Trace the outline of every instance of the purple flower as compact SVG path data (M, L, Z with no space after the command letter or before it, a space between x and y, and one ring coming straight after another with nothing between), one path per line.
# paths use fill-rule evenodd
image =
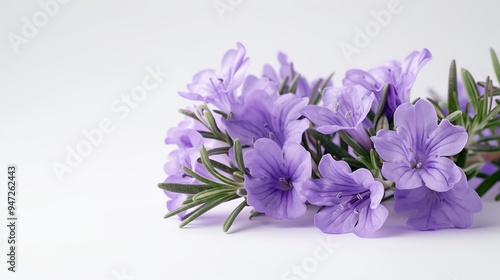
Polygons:
M243 83L245 78L245 72L249 62L249 59L245 57L246 50L241 43L237 43L237 49L232 49L226 52L222 60L220 70L208 69L197 73L193 78L192 83L188 85L188 92L178 92L182 97L192 100L200 100L214 105L224 112L229 113L231 104L236 102L236 89L240 87Z
M287 146L282 150L278 144L270 139L263 138L256 141L253 149L248 150L244 155L246 165L250 172L251 176L245 175L244 186L248 193L247 200L248 204L254 207L256 211L265 213L268 216L277 219L294 219L304 214L306 210L305 199L301 194L302 184L311 178L311 162L310 155L300 144L291 144Z
M473 214L482 210L482 203L478 195L473 189L469 188L465 174L460 170L461 174L460 179L453 188L445 192L437 192L427 188L419 188L411 190L395 190L395 198L394 211L402 213L411 213L409 218L407 224L421 230L435 230L439 228L449 227L466 228L471 226L473 222Z
M191 167L191 162L189 154L185 151L181 150L173 150L169 155L167 163L164 166L164 170L167 176L165 183L180 183L189 184L194 183L194 179L190 177L184 175L183 166ZM177 193L164 190L164 192L168 198L166 205L168 210L172 211L176 209L181 206L183 202L188 196L185 194ZM186 212L181 212L178 216L182 219Z
M384 206L380 204L384 194L384 188L381 182L375 180L370 172L366 169L359 169L353 172L346 162L334 160L330 154L323 156L319 164L318 168L322 178L304 183L302 192L310 203L319 206L325 206L320 212L315 215L314 219L316 227L327 233L348 233L352 232L359 236L363 237L367 236L376 231L383 225L388 215L388 211Z
M204 140L202 136L199 132L194 129L194 123L192 119L186 119L180 123L175 127L170 128L167 133L167 136L165 140L165 144L176 144L179 148L186 149L194 147L198 148L202 146Z
M374 92L376 99L373 105L375 110L381 101L383 88L387 84L391 85L387 96L387 102L384 109L386 116L390 119L398 106L406 102L410 102L410 94L412 86L420 69L432 58L431 54L426 48L419 52L415 51L408 55L402 63L398 61L390 61L376 68L366 71L355 69L347 71L343 83L345 85L358 86L365 89L367 93Z
M265 77L272 81L278 88L287 77L288 79L286 85L290 86L295 76L299 74L294 71L292 64L288 60L286 54L279 52L278 55L278 59L280 66L279 77L275 70L269 65L264 65L263 73L263 77ZM300 97L309 97L314 86L317 82L317 80L310 85L305 77L300 76L297 82L297 87L295 93L297 95Z
M437 192L443 192L452 188L461 178L460 168L448 157L458 154L466 144L468 136L463 127L452 125L446 118L437 124L438 120L435 110L432 104L426 100L419 100L416 104L406 103L399 106L394 115L394 124L398 131L379 130L376 136L371 137L377 152L384 161L382 168L382 173L384 177L396 183L396 189L411 189L418 188L424 185Z
M293 94L275 95L271 95L267 92L263 90L256 90L251 93L242 95L241 103L232 104L232 116L229 120L223 119L225 125L230 136L234 139L239 138L243 145L252 145L255 140L262 138L268 138L274 140L281 148L290 143L300 143L302 134L309 127L309 122L305 119L299 120L300 115L300 110L306 106L308 102L307 98L300 98Z
M341 88L325 88L322 99L324 104L323 106L309 105L302 110L302 114L316 125L318 131L324 134L331 134L343 129L347 133L367 150L371 149L371 142L368 134L363 125L363 122L366 118L370 110L372 102L374 98L373 94L366 95L365 93L361 92L354 87L348 86Z
M222 143L211 139L204 139L196 129L204 129L198 122L195 122L191 119L186 119L177 126L172 128L168 132L164 143L177 146L168 156L168 160L164 166L164 170L167 176L164 183L198 184L202 183L186 174L183 168L187 167L203 177L216 181L203 165L196 160L199 158L199 150L202 145L210 149L220 146ZM173 211L182 205L182 202L189 196L185 194L170 192L165 190L164 193L168 196L167 207L168 211ZM224 155L219 155L217 160L224 163L229 163L229 158ZM179 214L180 219L184 217L185 212Z

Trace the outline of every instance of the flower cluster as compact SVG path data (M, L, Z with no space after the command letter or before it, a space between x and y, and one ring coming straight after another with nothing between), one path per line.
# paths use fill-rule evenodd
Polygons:
M295 219L305 214L307 207L318 207L313 223L324 233L353 233L362 237L369 236L381 228L389 215L388 202L396 213L409 213L407 224L421 230L433 230L446 227L467 228L473 224L473 214L482 210L481 196L500 180L500 133L499 102L495 98L500 92L490 79L477 83L467 70L462 70L462 80L458 80L455 62L451 63L448 98L411 99L411 89L418 73L432 57L427 49L410 53L403 61L391 61L369 70L352 69L346 72L341 84L333 84L332 75L310 81L296 70L285 54L278 53L279 71L266 64L260 76L248 75L246 71L249 61L244 46L238 43L236 48L226 52L219 69L208 69L197 73L185 91L178 93L183 97L200 103L195 108L179 110L187 117L178 126L169 130L164 143L175 146L165 166L166 180L158 185L168 197L167 207L170 212L164 217L179 216L184 226L218 205L231 200L241 201L223 224L226 232L244 208L252 207L251 216L264 215L273 219ZM493 63L500 80L500 66L496 53L491 50Z

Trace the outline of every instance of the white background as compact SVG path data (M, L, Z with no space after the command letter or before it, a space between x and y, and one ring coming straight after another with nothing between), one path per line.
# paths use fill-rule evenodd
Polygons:
M312 211L296 222L274 221L264 218L248 221L248 209L238 218L229 234L221 232L221 226L232 205L218 209L183 229L179 229L177 219L163 220L166 198L156 184L164 180L163 165L170 149L163 144L167 129L183 119L176 111L190 103L177 96L198 70L218 67L223 53L238 41L244 43L251 61L248 73L260 74L264 62L277 66L276 53L280 50L288 54L299 71L309 78L325 76L335 70L335 83L339 84L345 71L353 67L368 69L390 59L402 60L410 51L428 48L435 57L422 71L414 86L413 97L426 95L430 87L439 92L445 93L450 60L456 58L459 66L468 68L478 80L493 72L489 56L490 46L500 51L498 1L400 1L400 10L370 38L370 42L348 60L339 47L342 42L353 44L356 28L363 30L374 20L372 13L387 9L388 1L234 1L220 0L232 9L218 14L212 0L186 1L70 1L58 8L43 26L31 32L32 37L14 47L10 40L14 33L23 37L24 16L31 22L43 10L38 1L2 1L0 7L0 169L6 181L6 166L14 162L18 167L18 273L6 272L6 187L1 188L0 267L1 279L146 280L169 279L282 279L292 267L304 265L302 279L498 279L497 255L500 250L500 205L487 201L484 211L477 215L472 229L419 232L405 226L405 216L391 215L383 229L370 239L360 239L353 235L324 235L312 225ZM53 168L54 161L63 164L69 151L85 140L83 130L93 130L107 118L114 128L86 156L59 180ZM126 117L110 108L141 83L150 66L169 73ZM336 243L331 251L322 251L322 261L313 260L326 241Z

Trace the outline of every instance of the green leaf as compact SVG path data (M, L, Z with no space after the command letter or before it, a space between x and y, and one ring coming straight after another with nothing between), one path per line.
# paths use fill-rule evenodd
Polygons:
M386 84L383 89L380 103L376 113L375 116L373 123L375 128L378 126L378 122L381 117L384 113L384 109L386 105L387 100L387 96L389 88L389 84Z
M473 144L468 146L468 149L475 152L496 152L500 151L500 146L492 146L484 144L483 145L479 144Z
M338 159L351 158L353 158L347 151L342 149L337 145L333 143L331 137L327 135L322 134L313 129L308 129L308 134L321 143L325 150L325 152L330 154Z
M203 145L200 149L200 154L202 163L210 174L222 182L232 186L237 186L238 184L234 181L226 177L218 172L214 167L208 156L207 152L204 146Z
M495 118L497 119L490 120L485 126L485 128L495 128L500 126L500 118Z
M317 104L313 102L317 99L316 98L320 93L320 86L323 80L322 79L318 79L320 80L317 80L312 89L309 96L309 104Z
M208 211L222 203L238 197L237 195L233 194L229 195L227 195L212 201L208 202L201 207L194 213L184 220L183 220L179 226L181 228L185 226L194 220Z
M458 99L457 80L457 76L456 63L454 59L451 63L449 72L448 93L448 112L453 112L460 109Z
M218 135L218 136L222 135L222 133L218 127L216 123L215 119L209 108L206 105L204 108L204 114L205 118L207 121L210 129L214 135Z
M491 87L490 89L491 82L487 76L486 83L486 87L483 96L479 96L479 91L476 92L478 92L479 104L479 109L477 115L479 115L481 121L485 119L484 118L488 113L491 109L491 106L488 106L489 101L491 97L490 93L491 91Z
M485 113L481 111L479 99L480 96L477 87L476 83L470 72L465 69L462 69L462 73L464 86L469 100L471 103L477 116L481 116ZM455 109L459 111L460 108ZM456 110L450 110L450 112L451 112Z
M492 94L493 96L497 96L500 95L500 88L495 86L492 86ZM484 88L488 87L487 86L485 82L479 81L478 84L479 85Z
M478 170L485 164L481 162L476 162L478 163L471 164L466 167L462 168L464 172L467 176L469 178L470 176L470 178L474 177L478 174ZM473 174L474 176L472 176Z
M242 174L246 174L247 173L246 168L244 163L242 147L241 143L239 139L235 139L233 149L234 149L234 153L235 159L239 169Z
M234 188L211 188L198 193L193 196L193 201L197 201L205 199L211 197L216 197L220 194L226 194L235 193L236 189Z
M207 202L215 198L208 198L204 200L194 201L190 203L181 205L181 206L176 209L175 210L168 213L164 216L164 219L166 219L188 210L192 208Z
M378 131L383 129L388 130L390 129L390 125L388 119L385 115L382 115L378 120L376 125L375 128L375 134Z
M318 104L321 99L323 92L325 88L331 80L334 75L334 72L332 72L323 83L319 89L318 90L318 94L315 95L314 100L311 96L312 103L311 101L310 104Z
M496 141L499 141L500 139L500 135L494 135L496 136L483 137L476 141L479 143L482 142Z
M430 98L427 98L428 101L433 105L435 109L439 119L444 119L445 117L441 107L436 101Z
M364 156L362 157L368 158L370 157L368 152L362 147L344 131L338 131L339 135L343 141L344 141L360 156Z
M373 167L369 158L365 158L364 156L359 156L358 159L359 162L363 163L363 164L366 168L371 170L372 168L373 170Z
M233 146L233 141L229 134L229 133L226 132L225 136L226 137L222 140L228 144L228 145Z
M265 213L258 212L254 210L253 209L249 217L249 220L251 220L256 217L264 214Z
M394 194L393 193L389 195L388 195L383 198L381 202L385 202L386 201L394 198Z
M487 126L490 121L498 119L498 117L497 116L500 112L500 105L496 105L483 119L481 123L478 126L480 130L483 128ZM495 118L496 116L497 118Z
M213 112L222 116L227 120L229 120L231 116L231 114L228 115L228 114L219 110L215 109L211 111L213 111Z
M376 169L374 170L377 171L377 175L380 174L380 162L379 157L375 150L373 149L371 149L370 152L370 158L372 166L372 169Z
M290 87L289 92L294 93L296 92L298 82L300 78L300 74L297 74L293 79Z
M342 160L349 164L349 165L353 170L361 168L366 168L365 164L364 164L360 161L353 158L343 158L340 160Z
M492 174L492 175L485 179L483 181L476 189L476 193L477 192L479 196L483 196L490 188L498 182L500 181L500 170L498 170L498 171Z
M218 140L225 141L225 139L222 139L218 136L213 134L213 133L205 131L197 130L197 132L201 134L203 138L212 139Z
M179 109L178 111L182 114L189 117L194 119L198 121L199 121L199 120L195 113L189 110L183 109Z
M233 171L233 176L237 179L242 182L244 181L244 174L242 173L238 170L234 172Z
M286 84L288 81L288 76L286 76L284 80L282 82L280 86L278 91L280 95L284 94L286 89Z
M447 116L446 119L447 119L451 122L454 123L454 121L460 118L461 118L462 114L463 114L462 111L458 110L459 111L455 111Z
M460 168L464 168L465 164L466 164L468 155L468 151L467 149L463 149L458 155L456 161L456 165L460 167Z
M227 146L229 147L221 147L212 149L207 151L207 154L210 156L214 155L225 154L227 155L229 153L229 149L232 147Z
M490 48L490 53L492 60L493 65L497 79L497 80L500 84L500 65L499 60L495 51L493 50L495 49Z
M500 201L500 194L497 194L497 196L495 196L495 201Z
M158 186L161 189L166 190L171 192L187 194L196 194L207 190L214 189L214 186L203 184L188 184L168 183L159 183Z
M206 184L219 187L226 187L227 185L222 183L213 181L202 176L196 173L190 169L186 167L183 167L184 172L188 175Z
M332 72L327 78L321 86L321 89L324 89L326 87L333 77L335 73L336 72Z
M228 174L233 174L235 170L235 169L232 168L224 164L214 160L210 159L209 160L213 167L224 172ZM202 163L201 158L201 157L197 159L197 162Z
M223 231L226 232L229 230L233 223L235 219L246 206L248 205L246 200L245 200L237 206L228 217L225 222L223 226Z

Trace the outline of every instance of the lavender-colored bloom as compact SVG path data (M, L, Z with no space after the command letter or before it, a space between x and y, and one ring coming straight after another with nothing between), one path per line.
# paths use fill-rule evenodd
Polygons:
M324 134L331 134L343 129L346 132L361 145L368 150L371 148L371 142L363 124L370 110L372 102L374 98L373 94L367 95L354 87L348 86L340 88L325 88L322 99L324 106L308 105L302 110L302 114L316 125L318 131Z
M286 85L290 86L292 82L296 75L300 75L292 68L292 64L288 60L286 54L279 52L278 55L278 59L280 66L279 77L275 70L269 65L264 65L263 73L263 77L265 77L272 81L275 85L279 87L287 77L288 79ZM310 85L305 77L300 76L297 82L297 87L295 93L297 95L300 97L309 97L313 88L314 84L316 84L317 80Z
M194 127L194 123L192 119L186 119L180 123L175 127L170 128L167 133L167 136L165 140L165 144L173 144L177 146L182 149L186 149L196 147L198 148L202 146L204 140L201 134L192 127Z
M183 166L191 166L189 154L185 151L181 150L175 150L169 154L168 161L164 166L164 170L167 176L165 183L180 183L189 184L193 183L194 179L190 177L184 175ZM174 210L181 206L183 202L188 196L185 194L177 193L164 190L164 192L167 196L169 198L166 203L167 208L170 212ZM182 219L186 212L181 212L178 216Z
M445 192L437 192L427 188L419 188L411 190L395 190L395 202L394 207L395 211L402 213L412 213L408 219L407 224L421 230L435 230L439 228L451 227L464 228L470 227L473 222L473 214L482 210L482 202L478 195L473 189L469 188L464 172L460 170L461 174L460 179L453 188Z
M167 176L164 183L198 184L202 183L186 174L182 167L187 167L202 176L210 179L216 181L201 163L196 160L199 158L199 150L202 145L208 148L214 148L220 145L218 141L210 139L204 139L196 129L202 130L204 127L191 119L186 119L177 126L169 129L164 143L177 146L169 155L168 160L164 166L164 170ZM164 190L169 199L167 202L167 209L170 211L176 210L189 195L179 193L171 192ZM226 155L219 155L217 160L224 163L228 163L229 159ZM181 219L186 214L183 212L178 215Z
M439 124L435 110L432 104L426 100L418 100L415 105L408 103L402 104L396 111L394 115L394 124L398 131L379 130L376 136L371 137L377 152L384 161L382 168L382 173L384 177L396 183L396 189L414 189L424 185L434 191L441 192L449 190L459 181L461 176L460 169L448 156L456 155L463 149L467 142L468 136L463 127L453 125L446 119L442 120Z
M348 233L352 232L359 236L364 237L369 235L378 230L384 223L388 215L388 211L384 206L380 204L384 194L384 188L381 182L375 180L370 172L366 169L359 169L353 172L346 162L334 160L330 154L323 156L319 164L318 168L322 178L304 183L302 192L311 204L321 206L327 206L314 216L315 225L324 232L329 233Z
M265 78L258 78L252 75L248 75L246 78L244 83L242 87L242 95L238 99L238 103L243 103L245 99L256 91L262 91L266 92L270 96L278 96L278 85L269 79L264 77ZM235 106L236 106L236 104L232 104Z
M179 92L180 95L188 99L195 100L200 100L214 105L224 112L229 113L230 109L232 103L236 102L236 89L240 87L243 83L245 78L245 72L249 62L249 59L245 57L246 50L241 43L237 43L237 49L232 49L226 52L222 60L220 70L208 69L197 73L193 78L192 83L188 85L188 92Z
M253 149L248 150L244 155L246 166L249 169L251 176L245 175L244 186L248 193L247 200L248 204L254 207L256 211L265 213L268 216L277 219L294 219L304 214L306 210L305 199L301 194L302 183L310 179L311 173L311 160L310 155L300 144L292 144L288 145L283 149L275 142L269 139L263 138L256 141Z
M399 105L410 101L410 94L412 86L420 69L432 58L431 54L426 48L419 52L415 51L408 55L402 63L398 61L390 61L376 68L366 71L356 69L348 70L342 84L346 85L357 86L365 89L367 93L373 92L376 98L373 104L373 109L377 108L381 101L383 88L386 84L390 85L387 97L387 102L384 109L384 112L388 118L392 118L394 112Z
M239 138L243 145L252 145L255 140L262 138L268 138L274 140L281 148L290 143L300 143L302 134L310 126L306 119L299 120L300 115L300 110L306 106L308 102L307 98L300 98L293 94L275 95L271 95L267 92L263 90L256 90L249 94L242 95L241 102L232 105L232 116L229 120L223 119L225 125L230 136L234 139Z

